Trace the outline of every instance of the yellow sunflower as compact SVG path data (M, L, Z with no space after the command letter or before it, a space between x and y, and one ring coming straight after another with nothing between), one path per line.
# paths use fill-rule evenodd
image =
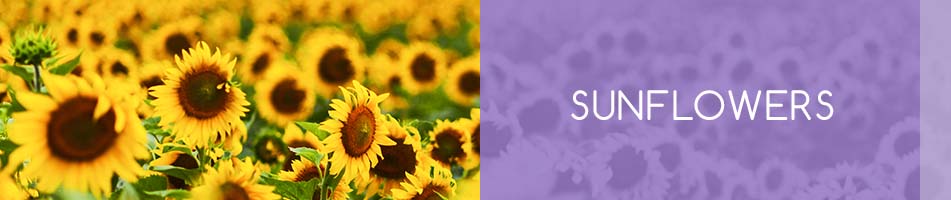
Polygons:
M142 54L145 60L171 60L182 55L183 51L194 47L192 45L196 43L198 39L197 31L201 23L201 18L193 17L166 24L162 26L150 35L143 41Z
M249 157L243 161L235 159L230 160L226 160L218 164L218 169L208 167L207 172L202 175L202 183L191 191L192 198L197 199L220 200L241 199L257 200L266 199L280 199L279 195L273 193L274 186L258 184L260 174L253 165Z
M110 180L113 174L117 174L122 179L133 182L146 173L135 160L146 158L150 155L146 147L147 140L146 133L132 107L125 104L119 95L124 93L111 89L106 91L105 84L100 80L94 79L88 82L79 78L58 76L46 73L42 77L50 96L24 92L18 94L18 99L28 111L12 114L16 121L10 124L8 131L9 137L12 141L20 145L10 156L10 161L5 171L16 169L19 164L25 161L29 162L21 172L24 176L38 179L37 186L41 191L54 191L61 185L67 188L79 191L89 191L96 195L108 194L111 190Z
M478 168L480 164L480 131L481 119L480 108L473 108L470 112L470 119L460 119L462 128L469 128L469 141L466 145L462 146L467 149L470 153L468 159L462 163L465 168L469 169Z
M440 84L446 72L446 56L443 51L431 43L418 41L412 43L406 48L401 51L400 58L398 65L401 69L402 76L400 84L410 93L415 94L433 90Z
M352 37L342 33L329 31L325 31L320 33L312 34L308 38L302 45L303 49L298 50L298 61L306 73L316 76L315 83L318 94L328 98L332 97L336 92L338 87L348 83L354 80L361 80L365 68L363 55L360 50L362 45L358 39Z
M80 21L80 33L79 37L80 43L84 49L88 49L93 51L97 51L105 48L106 47L112 47L116 39L116 30L119 28L112 18L98 19L86 18L81 20Z
M164 84L151 88L151 95L155 96L155 115L161 117L160 125L164 127L171 127L173 135L184 139L186 143L192 146L204 147L212 140L231 130L232 125L244 123L239 119L249 110L244 107L250 104L245 98L245 93L239 89L233 87L231 81L235 60L228 54L222 55L217 49L213 54L205 42L199 42L196 48L192 48L187 52L183 52L183 57L176 57L177 68L168 69L163 80Z
M475 24L469 32L467 38L468 36L468 41L470 46L475 49L480 49L481 47L481 42L480 25L476 24Z
M164 153L158 158L150 162L149 166L163 166L163 165L179 167L187 169L195 169L199 167L198 160L193 156L185 152L177 151L170 151L165 153ZM171 176L166 176L167 180L167 189L182 189L186 190L191 189L191 187L186 180L177 177Z
M293 164L290 164L292 171L281 171L278 175L280 180L295 182L305 182L316 178L319 179L324 178L323 173L326 169L325 165L326 161L322 162L319 168L315 165L313 161L305 160L293 160ZM334 190L329 192L327 195L330 199L348 199L348 193L353 190L347 184L338 184ZM312 199L317 199L319 194L317 193L319 190L318 188L313 195Z
M324 139L325 147L330 155L331 169L331 174L339 174L346 167L342 180L344 182L349 182L358 177L362 180L366 180L370 168L376 165L382 155L380 146L391 146L397 144L387 136L388 131L384 124L385 120L378 106L381 101L385 100L388 94L378 95L374 92L369 90L356 81L353 81L353 87L340 89L343 94L343 100L333 98L330 107L334 108L329 113L330 118L320 124L321 129L331 134Z
M82 45L81 34L81 27L82 23L79 23L80 20L75 18L69 17L65 17L61 19L61 23L57 23L53 25L51 29L56 33L57 43L60 47L65 48L78 48Z
M286 145L287 144L288 148L296 148L305 147L317 150L317 151L322 152L324 151L323 145L315 134L310 132L302 132L300 128L296 124L290 123L285 126L285 131L282 139ZM297 155L292 153L287 159L284 163L283 170L290 170L292 161L299 160L301 158Z
M107 79L125 79L137 73L138 68L138 62L135 56L129 52L111 47L102 50L102 54L109 56L103 56L102 63L99 64L98 71L101 76Z
M162 72L167 69L171 68L170 63L166 61L160 62L154 61L145 63L143 65L137 72L135 75L141 89L137 96L139 100L155 100L155 96L149 94L149 88L165 84L162 80ZM150 117L154 111L152 105L142 103L138 106L137 111L142 118Z
M270 73L269 77L256 86L255 100L258 110L263 118L279 126L286 126L290 124L294 121L305 120L313 112L316 101L316 95L312 85L307 81L313 79L295 69L283 69L281 70L275 70L274 73Z
M394 19L391 17L394 15L393 11L390 6L386 1L368 1L361 11L360 9L359 15L357 17L358 24L362 27L364 31L373 34L379 33L392 24Z
M266 76L270 70L278 68L288 68L287 64L283 60L284 55L268 44L262 43L251 43L243 54L238 72L239 77L241 78L242 82L250 84L255 84Z
M478 55L477 53L476 55L459 61L453 64L449 70L446 85L443 87L449 98L458 104L466 106L473 105L480 95L480 63Z
M396 142L396 146L381 146L382 159L378 164L369 170L370 177L369 184L359 182L358 187L366 186L366 191L367 195L379 194L384 197L389 196L392 189L399 188L399 183L408 181L406 174L414 174L417 167L426 163L419 155L421 151L420 136L417 130L411 126L403 127L395 118L389 117L385 124L388 131L387 137Z
M448 168L437 166L425 165L427 166L419 166L413 174L407 173L406 176L408 181L401 183L401 188L392 189L393 199L399 200L420 199L444 199L452 199L455 195L455 189L456 185Z
M428 134L431 141L428 146L429 156L443 167L450 167L454 164L459 164L465 162L471 150L467 148L469 144L470 128L465 126L467 124L460 121L438 120L433 130Z
M481 188L480 184L481 180L480 176L480 172L476 171L476 172L470 175L470 177L465 178L458 180L456 197L460 200L480 200L480 192Z
M270 46L279 51L285 51L289 50L290 46L289 40L281 27L277 25L265 24L259 24L261 25L256 25L248 37L248 43L253 45L256 44L261 44L266 46Z
M269 133L267 134L259 135L254 143L254 154L258 162L258 169L269 171L273 171L275 166L286 159L288 155L293 154L289 151L288 147L278 135Z

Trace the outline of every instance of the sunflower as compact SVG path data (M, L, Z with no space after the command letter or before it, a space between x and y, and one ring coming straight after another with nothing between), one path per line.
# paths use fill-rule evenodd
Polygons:
M235 159L227 160L218 164L218 169L208 167L207 172L202 175L202 183L191 191L192 198L197 199L207 199L211 200L222 199L247 199L251 200L268 199L280 199L279 195L273 193L274 186L264 185L258 184L259 172L255 169L249 157L243 161Z
M442 166L447 168L453 165L465 162L470 153L468 147L470 138L469 129L464 122L460 121L438 120L433 130L428 134L431 141L428 146L428 151L431 158Z
M318 94L330 98L336 92L336 88L354 80L361 80L364 72L364 59L360 50L361 45L358 39L352 37L342 33L329 31L325 31L319 33L313 34L302 44L304 48L298 51L298 61L306 73L316 75L315 83L317 87Z
M96 195L108 194L111 189L110 181L114 172L125 180L133 182L146 173L135 160L149 157L146 133L133 109L120 100L121 91L107 90L101 79L88 81L74 77L63 77L46 73L42 76L50 96L46 96L27 92L19 93L18 98L27 111L13 114L13 118L18 119L9 126L8 133L11 140L20 145L11 155L6 171L16 169L20 162L30 161L21 172L24 176L38 179L38 188L42 191L55 191L61 184L66 188L82 191L90 191Z
M475 49L480 49L481 45L480 25L477 24L473 25L473 26L471 30L469 30L467 38L470 46L471 47Z
M375 34L379 33L392 24L393 20L393 11L389 5L386 1L368 1L361 11L357 17L358 24L360 24L364 31L368 33Z
M152 87L150 94L156 97L154 102L156 115L161 117L160 125L168 127L174 124L171 128L174 136L183 138L188 145L203 147L219 135L231 130L232 125L244 123L239 119L249 110L244 107L250 104L245 98L245 93L231 85L230 79L232 78L235 61L229 54L222 55L217 49L213 55L205 42L199 42L196 48L192 48L187 52L183 52L183 57L176 57L177 68L168 69L163 80L164 85Z
M162 72L171 67L169 62L160 62L154 61L150 62L144 63L134 76L140 86L140 90L136 95L139 100L155 100L155 96L149 94L149 88L165 84L162 80ZM154 111L152 105L143 103L138 106L137 111L141 118L146 118L151 116Z
M366 186L366 191L367 195L372 195L380 193L380 196L389 196L391 190L399 187L399 183L408 181L406 174L414 174L417 167L426 162L418 155L421 150L420 141L420 136L417 130L410 126L405 127L401 126L397 120L389 116L385 124L388 131L387 137L396 142L394 146L381 146L382 159L378 164L369 170L370 178L369 184L359 184L361 186Z
M462 124L463 128L469 128L469 143L463 146L470 152L468 159L463 162L463 166L464 166L468 169L476 168L479 167L480 159L480 131L481 119L480 108L473 108L470 112L471 119L464 119L460 120Z
M257 24L254 28L248 37L248 43L253 45L256 44L261 44L266 46L270 46L279 51L286 51L290 49L290 44L289 40L281 27L277 25L265 24Z
M197 30L202 21L196 17L192 17L163 25L144 40L138 43L143 43L142 54L145 60L171 60L182 55L183 51L194 47L191 45L197 43L198 34Z
M343 100L333 98L330 107L334 108L329 113L330 118L320 124L321 129L331 134L324 139L325 147L330 155L330 162L334 163L331 167L331 173L338 174L346 166L342 181L348 182L358 177L366 181L369 169L377 164L381 154L381 146L391 146L397 144L387 136L388 131L384 124L385 120L378 106L381 101L385 100L388 94L378 95L374 92L369 90L356 81L353 81L353 87L340 89L343 94Z
M80 20L80 33L79 38L81 46L84 48L96 51L112 46L116 39L117 24L111 19L98 19L87 18Z
M150 162L149 166L171 166L180 167L186 169L197 169L199 166L198 160L195 157L188 153L179 151L171 151L164 153L158 158ZM167 189L182 189L187 190L191 188L187 181L181 178L172 176L167 176Z
M406 48L401 51L399 64L397 65L401 68L402 76L400 84L411 94L417 94L421 92L432 90L438 86L442 80L446 69L446 56L444 52L432 44L427 42L413 42Z
M222 144L221 149L223 150L230 151L232 155L236 155L240 154L243 150L243 143L247 138L247 127L243 124L237 124L232 126L232 130L226 135L219 135L218 140L214 143ZM221 137L224 137L223 141Z
M289 150L287 146L280 137L274 134L266 134L262 135L258 135L253 147L254 154L257 159L259 169L269 171L274 170L273 166L286 159L288 154L292 154Z
M256 86L255 100L258 110L263 118L279 126L285 126L289 124L293 121L306 119L313 111L316 101L316 95L312 86L308 81L312 78L306 78L307 75L302 74L295 69L283 69L270 74L269 77Z
M12 46L13 42L10 29L7 25L6 23L0 22L0 47L4 48L0 50L5 51L11 46Z
M251 43L243 54L238 72L239 76L244 83L252 84L256 83L265 77L270 70L277 68L284 68L288 67L286 63L283 59L284 56L271 46L267 44L258 42L260 43Z
M282 138L283 142L287 144L288 148L298 148L305 147L313 149L321 152L325 151L322 144L316 135L310 132L302 132L300 128L296 124L290 123L286 125L284 134ZM300 160L300 156L295 154L291 154L284 162L283 170L287 170L291 169L291 165L292 161Z
M323 173L326 169L326 160L323 161L319 167L316 166L314 161L304 160L297 159L299 160L293 160L293 164L290 164L292 171L281 171L278 175L280 180L295 182L304 182L312 180L316 178L320 179L324 178ZM348 199L348 193L353 190L347 184L338 184L335 189L326 195L332 199ZM316 199L319 198L319 189L315 189L312 199Z
M472 105L480 96L480 64L478 53L476 55L466 59L461 60L453 64L449 70L446 84L444 87L446 93L452 100L458 104L466 106Z
M431 199L453 199L456 185L448 168L437 166L426 165L424 166L419 166L414 174L406 173L408 181L401 183L401 188L392 189L393 199L399 200L420 199L428 200Z
M137 73L136 71L139 67L135 56L129 52L115 48L109 46L109 48L102 50L102 54L107 55L102 57L103 61L98 66L97 70L104 78L111 79L125 79Z

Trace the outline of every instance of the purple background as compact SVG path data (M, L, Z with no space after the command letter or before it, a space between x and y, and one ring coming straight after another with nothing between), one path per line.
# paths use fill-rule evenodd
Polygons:
M482 144L482 196L488 199L911 199L919 199L919 2L913 1L874 0L734 1L624 1L534 0L528 1L482 0L482 72L482 128L488 130ZM830 121L765 121L761 110L755 121L734 121L729 110L717 121L672 121L669 113L661 113L649 122L626 118L622 121L572 120L569 113L580 111L570 100L573 90L602 90L621 89L635 99L637 89L679 89L681 105L692 105L693 96L703 89L728 90L804 89L815 95L822 89L832 90L835 115Z

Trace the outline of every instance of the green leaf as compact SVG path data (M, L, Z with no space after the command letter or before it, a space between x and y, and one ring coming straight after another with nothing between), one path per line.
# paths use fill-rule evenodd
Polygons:
M13 65L6 64L2 66L3 69L21 78L27 83L32 83L33 79L33 74L29 71L26 68Z
M17 96L17 92L10 86L8 85L7 89L7 93L10 95L11 99L11 106L9 111L12 112L18 112L25 111L25 107L23 107L19 100Z
M14 151L19 145L16 144L12 142L9 138L5 138L5 139L0 140L0 151L4 152L0 155L0 163L8 164L9 157L10 153Z
M305 122L297 121L299 122L295 122L298 126L304 129L317 135L320 140L324 140L329 134L329 133L320 129L319 128L319 124L317 123L309 122Z
M320 179L319 178L315 178L308 181L300 182L295 182L280 180L276 178L273 174L265 174L261 180L266 184L275 186L275 193L289 199L306 200L312 199L313 196L318 187Z
M322 154L311 148L303 147L299 147L301 148L291 148L290 150L300 156L315 163L319 163L319 161L323 158L323 154Z
M132 185L139 190L144 191L152 191L163 190L167 188L167 178L159 175L154 175L142 178Z
M152 170L160 172L166 175L176 177L185 180L189 184L193 184L192 181L195 181L201 174L200 168L192 169L188 169L180 167L167 165L160 165L158 166L152 166Z
M82 53L81 51L76 57L69 61L65 63L59 65L50 69L49 70L50 73L58 75L64 75L69 73L73 71L78 65L79 64Z
M156 196L164 198L182 199L186 199L191 196L189 192L190 191L179 189L167 189L169 190L148 191L145 192L145 194L153 196Z

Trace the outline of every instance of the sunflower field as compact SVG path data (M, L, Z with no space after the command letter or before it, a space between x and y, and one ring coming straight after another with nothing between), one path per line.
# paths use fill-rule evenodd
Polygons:
M136 0L110 1L74 0L0 0L0 112L0 199L479 199L479 161L480 91L479 0L353 0L199 1L177 0L158 1Z

